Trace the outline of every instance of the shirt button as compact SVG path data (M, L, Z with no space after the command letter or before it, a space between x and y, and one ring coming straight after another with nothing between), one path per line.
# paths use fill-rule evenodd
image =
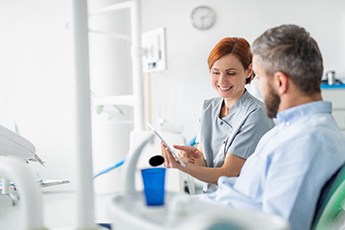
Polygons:
M220 125L223 125L223 121L222 122L221 120Z

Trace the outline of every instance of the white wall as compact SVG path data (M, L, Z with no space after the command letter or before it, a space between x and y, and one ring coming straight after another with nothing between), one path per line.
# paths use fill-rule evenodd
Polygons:
M210 85L206 62L209 51L224 36L243 36L251 42L267 28L285 23L296 23L306 28L319 43L324 58L325 70L333 69L337 71L338 76L345 77L345 4L343 0L293 0L289 1L281 0L161 0L142 0L142 20L143 32L160 27L166 27L168 71L152 74L152 120L156 126L158 118L163 118L175 125L184 125L183 135L190 140L195 134L200 107L203 99L216 95ZM66 27L69 17L70 0L0 0L0 125L10 120L16 121L21 134L35 144L38 154L47 161L48 168L37 167L39 174L46 178L68 178L73 181L74 162L72 157L75 152L74 103L74 81L71 67L70 32ZM203 4L211 6L217 13L217 21L214 27L207 31L198 31L191 26L190 15L193 8ZM117 87L101 88L115 83L94 82L103 69L91 69L93 90L103 94L111 93ZM103 138L118 144L114 133L114 138L108 136ZM107 4L115 1L106 0L100 1L96 4ZM114 52L117 48L113 46L108 52ZM108 59L103 61L108 62L112 55L108 53ZM99 68L105 67L99 62ZM92 0L90 6L97 0ZM113 26L110 20L108 26Z
M288 23L294 23L305 27L318 42L323 55L325 70L334 69L338 75L345 78L345 2L341 0L326 1L322 0L293 0L289 1L279 0L216 0L142 0L143 18L143 31L149 30L159 27L167 27L167 50L168 70L152 75L152 105L154 109L152 113L153 120L157 120L163 111L163 117L173 123L183 125L184 129L183 135L189 140L195 133L198 116L202 100L211 96L216 95L210 85L207 67L207 56L211 49L224 36L238 36L246 38L249 42L253 42L256 37L270 27ZM213 8L217 14L217 21L212 29L205 31L198 31L191 26L190 13L197 5L207 5Z
M33 142L39 155L47 162L47 168L40 167L37 163L31 165L36 168L40 178L58 179L63 178L74 180L72 176L74 167L73 157L74 151L75 133L73 120L74 104L74 81L71 68L72 64L70 44L70 33L66 27L69 20L69 0L34 0L30 1L16 0L11 1L0 0L0 79L1 119L0 124L6 125L7 121L16 122L21 135Z

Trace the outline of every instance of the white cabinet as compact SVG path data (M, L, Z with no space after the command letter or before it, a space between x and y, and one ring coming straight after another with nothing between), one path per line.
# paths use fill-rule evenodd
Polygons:
M325 101L331 101L333 109L332 113L335 119L339 126L343 131L345 134L345 84L341 85L327 86L322 87L322 96Z

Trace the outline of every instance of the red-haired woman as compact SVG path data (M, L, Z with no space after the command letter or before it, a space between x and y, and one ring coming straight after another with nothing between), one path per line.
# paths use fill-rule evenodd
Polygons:
M161 145L166 167L176 168L192 176L201 181L206 182L202 192L211 192L217 189L217 181L220 176L238 176L245 161L254 151L258 142L263 135L274 126L274 122L267 117L263 103L252 95L246 90L245 85L250 83L254 77L252 69L252 54L250 49L250 45L244 38L228 37L219 41L211 51L208 58L208 64L212 86L219 93L219 97L212 98L204 101L200 118L199 132L197 136L197 147L174 145L174 148L180 151L179 154L186 163L186 167L182 167L173 157L164 145Z

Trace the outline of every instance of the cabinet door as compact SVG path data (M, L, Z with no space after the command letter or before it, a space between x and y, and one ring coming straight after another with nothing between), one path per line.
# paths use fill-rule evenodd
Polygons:
M333 109L345 110L345 88L343 89L323 89L322 92L322 96L325 101L331 101L333 106Z
M340 110L334 109L332 113L337 123L341 129L345 131L345 110Z
M333 109L332 113L335 119L339 126L343 131L345 134L345 88L343 89L323 89L322 92L322 96L325 101L329 101L333 103L332 104Z

